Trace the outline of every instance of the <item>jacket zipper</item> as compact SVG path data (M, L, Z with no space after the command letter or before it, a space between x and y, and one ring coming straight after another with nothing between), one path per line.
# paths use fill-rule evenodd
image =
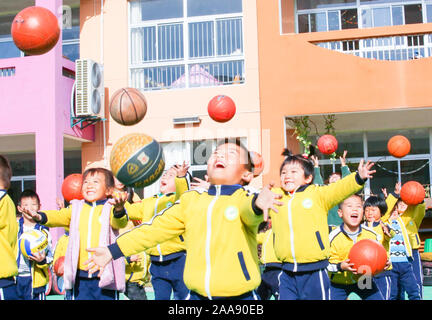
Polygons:
M89 218L88 230L87 239L87 247L89 248L93 247L91 245L92 225L92 221L95 207L96 207L96 202L93 202L92 205L92 207L90 211ZM91 255L89 251L88 254L88 259L90 259ZM91 277L89 274L89 278Z
M297 270L297 262L295 256L294 237L294 233L292 221L292 201L294 200L294 196L295 192L294 192L291 199L288 202L288 219L290 230L290 234L291 250L292 258L293 256L293 261L294 265L293 272L296 272Z
M221 186L217 185L216 186L216 194L209 206L207 212L207 227L206 225L207 231L206 237L205 252L206 265L205 280L205 290L209 299L211 300L212 299L210 291L210 286L211 264L210 253L211 231L211 221L213 208L215 204L221 193Z

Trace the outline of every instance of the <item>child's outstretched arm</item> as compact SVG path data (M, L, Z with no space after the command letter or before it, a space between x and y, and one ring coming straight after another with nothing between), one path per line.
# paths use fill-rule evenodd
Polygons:
M71 208L69 207L58 210L32 211L24 208L20 208L21 212L28 218L36 222L44 225L50 227L68 227L70 223L71 215Z
M176 190L175 193L175 200L173 201L177 201L181 196L183 194L190 189L190 187L186 175L187 177L188 170L191 166L185 162L184 161L182 165L174 165L173 167L176 172L175 183Z
M87 269L91 274L100 269L102 271L108 262L114 259L139 253L180 235L184 233L184 210L181 202L176 202L174 205L162 211L155 216L150 221L143 223L139 226L121 235L117 238L115 243L107 247L89 248L86 250L94 254L83 264L87 265Z
M272 181L271 183L263 188L256 198L254 204L255 206L263 211L263 217L264 221L267 221L268 219L269 214L269 210L272 210L277 213L278 211L276 207L277 206L282 206L283 202L277 200L282 198L282 195L276 194L271 191L272 187L273 189L274 184Z
M387 222L389 219L394 207L396 203L399 198L400 191L401 187L401 182L397 182L395 185L394 191L387 196L385 202L386 200L387 208L388 208L386 212L382 217L381 219L383 222Z
M117 192L115 193L114 193L112 198L108 200L113 206L112 211L110 222L111 226L115 229L120 229L126 227L126 226L128 222L128 215L126 214L125 203L127 202L128 194L127 192Z
M314 155L312 155L311 158L314 164L314 177L313 184L322 185L324 185L324 183L323 179L321 175L320 167L319 166L319 162L318 158Z

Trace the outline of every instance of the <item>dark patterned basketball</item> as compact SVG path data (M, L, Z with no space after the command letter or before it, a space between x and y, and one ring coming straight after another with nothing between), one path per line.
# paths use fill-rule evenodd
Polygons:
M110 113L112 118L118 123L122 125L129 126L134 125L141 121L146 114L147 110L147 103L146 99L142 93L138 90L133 88L123 88L116 91L111 98L110 103Z
M157 181L163 173L165 166L162 147L157 141L148 135L136 133L131 133L120 138L115 144L111 152L110 159L111 170L117 179L125 185L130 187L141 188L148 186Z

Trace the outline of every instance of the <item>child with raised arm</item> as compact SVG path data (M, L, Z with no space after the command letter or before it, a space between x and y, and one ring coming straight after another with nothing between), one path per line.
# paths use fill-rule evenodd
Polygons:
M109 201L114 187L114 180L112 172L103 168L90 168L83 173L82 193L85 200L73 200L69 207L59 210L50 210L38 212L34 210L23 209L23 214L29 214L36 222L49 227L69 227L69 237L64 266L64 283L67 298L77 300L118 300L119 292L124 292L125 282L125 267L123 258L109 265L103 273L93 274L87 272L84 263L91 256L85 249L92 246L112 244L118 234L118 230L125 227L128 221L127 213L122 206L127 197L123 194L119 194Z
M329 299L329 290L330 282L326 270L330 254L329 237L329 229L327 221L328 211L343 200L362 189L365 182L376 171L370 171L374 163L360 161L357 171L338 181L325 186L319 186L312 184L314 171L312 162L301 155L294 155L286 149L283 153L286 157L280 168L281 187L271 190L282 197L283 206L278 209L280 213L270 212L274 237L275 254L281 262L283 271L280 278L280 300L314 300Z
M20 300L46 300L45 292L46 290L46 285L49 280L49 267L53 260L53 253L51 236L47 227L41 225L37 223L27 215L23 214L18 222L19 224L18 240L23 233L34 229L42 231L48 236L48 245L47 250L41 253L37 252L27 258L22 255L20 250L18 250L17 261L19 274L16 278L16 289ZM22 212L25 209L39 211L41 206L39 196L32 190L24 190L21 194L18 200L18 211Z
M9 161L4 156L0 155L0 255L1 259L0 268L0 300L14 300L18 299L16 291L15 281L14 277L18 274L18 268L16 260L18 224L16 217L16 210L15 205L7 192L10 186L10 182L12 177L12 170Z
M337 172L332 172L328 178L328 184L333 183L347 176L351 173L346 163L346 159L347 151L345 150L340 158L341 166L341 173ZM337 205L329 210L328 217L328 223L330 227L338 226L344 221L339 217L338 212L338 207ZM314 155L310 157L314 163L314 179L313 184L324 185L324 181L321 175L318 158Z
M371 229L361 224L363 220L363 201L359 195L353 195L339 204L339 208L338 212L344 223L333 230L329 235L330 245L330 256L328 269L331 282L330 293L332 300L346 300L351 292L355 293L364 300L385 300L375 282L375 278L370 274L364 276L366 281L360 285L359 281L362 280L358 272L362 271L355 269L348 258L350 250L356 242L366 239L378 240L378 235ZM387 266L390 266L388 261Z
M419 285L415 276L412 262L413 260L413 254L412 243L420 242L415 233L416 223L424 218L425 207L424 203L414 206L409 206L399 199L391 212L390 217L388 221L395 234L390 241L390 258L392 263L391 278L392 283L391 288L390 300L399 300L401 291L404 290L408 295L409 300L420 300L422 287Z
M187 192L171 207L159 213L150 221L119 237L114 245L88 249L95 254L87 261L90 271L102 270L109 261L141 251L180 235L184 236L187 253L184 274L184 281L190 292L187 299L194 300L221 299L252 300L259 299L255 291L261 281L258 261L256 236L259 224L263 221L262 213L279 204L277 195L273 194L268 186L258 195L249 193L244 187L253 179L251 158L247 149L238 140L220 143L207 162L207 173L211 184L208 190L192 190Z
M176 237L145 251L150 257L150 266L151 282L154 290L155 300L170 300L173 292L175 300L184 300L188 294L188 290L183 281L183 274L186 257L186 250L183 235ZM137 220L145 222L150 220L159 212L173 205L180 197L185 192L189 189L189 183L187 177L189 167L184 161L182 165L175 165L168 169L162 176L160 182L160 193L154 196L133 204L126 203L125 207L131 220Z

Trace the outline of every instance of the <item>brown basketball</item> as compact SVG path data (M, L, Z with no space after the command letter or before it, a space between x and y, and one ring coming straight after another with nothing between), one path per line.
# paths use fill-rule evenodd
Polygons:
M139 90L132 88L121 88L114 93L110 101L110 113L112 118L118 123L122 125L129 126L134 125L141 121L144 117L146 113L147 109L147 102L143 94Z

